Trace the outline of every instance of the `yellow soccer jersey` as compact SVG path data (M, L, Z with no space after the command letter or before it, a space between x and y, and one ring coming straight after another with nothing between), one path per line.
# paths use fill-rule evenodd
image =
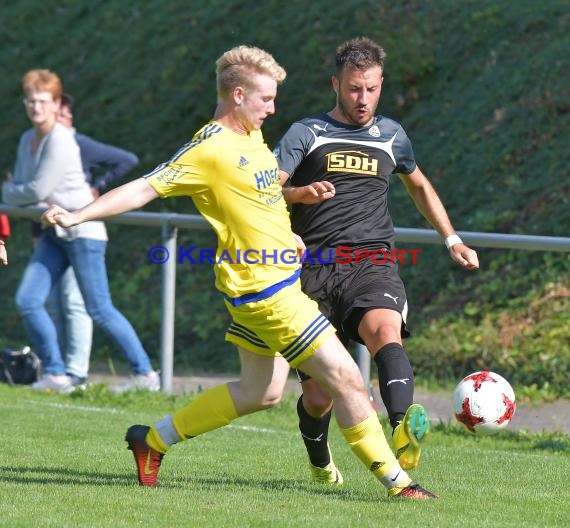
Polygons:
M265 144L261 131L253 131L248 135L240 135L214 121L207 124L167 162L161 165L144 177L162 198L178 196L190 196L200 212L213 227L218 237L218 245L214 262L217 288L231 299L249 298L291 277L299 268L294 238L291 230L289 217L279 181L279 171L275 157Z

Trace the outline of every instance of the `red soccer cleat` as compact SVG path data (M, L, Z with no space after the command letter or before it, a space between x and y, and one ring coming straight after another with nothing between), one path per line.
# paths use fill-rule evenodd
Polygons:
M425 489L415 482L411 482L408 486L402 489L395 497L409 499L438 499L437 495L434 494Z
M143 425L132 425L127 431L125 439L128 444L128 448L133 452L137 468L139 482L141 486L153 487L157 487L157 479L159 470L164 454L152 449L146 442L146 436L151 427Z

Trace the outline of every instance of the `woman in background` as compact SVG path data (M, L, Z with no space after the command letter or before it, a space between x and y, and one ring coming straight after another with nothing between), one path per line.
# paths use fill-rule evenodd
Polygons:
M104 222L95 221L71 228L56 227L45 230L39 238L16 293L16 303L22 316L26 330L43 364L43 377L31 387L38 389L50 389L62 392L69 392L74 389L71 380L66 374L55 327L44 305L51 290L69 266L73 268L88 312L94 322L104 330L125 355L134 374L133 379L119 390L135 388L157 391L160 387L158 373L153 370L148 356L131 324L113 305L110 295L105 262L107 236ZM25 108L32 127L21 136L12 180L5 182L2 189L3 201L11 205L54 204L75 210L94 200L83 171L79 148L71 130L57 122L62 93L62 84L56 73L43 69L27 71L22 80Z

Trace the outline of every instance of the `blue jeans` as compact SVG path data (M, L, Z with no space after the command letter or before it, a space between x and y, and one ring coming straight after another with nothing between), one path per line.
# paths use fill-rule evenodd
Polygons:
M53 229L48 229L40 236L16 293L16 303L22 316L27 333L43 363L43 370L45 374L60 375L65 374L65 367L62 357L55 326L45 307L48 296L68 267L72 266L88 312L93 320L115 343L124 354L135 374L148 374L152 369L150 360L131 324L113 305L111 300L105 262L106 241L83 238L65 240L57 237Z
M92 320L88 314L72 267L70 265L64 273L59 281L54 285L47 301L46 307L55 325L58 337L59 346L65 357L66 372L80 378L84 378L88 376L93 330Z

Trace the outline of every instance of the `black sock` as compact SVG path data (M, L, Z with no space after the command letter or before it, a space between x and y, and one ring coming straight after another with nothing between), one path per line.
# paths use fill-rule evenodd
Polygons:
M331 417L331 411L322 417L318 418L313 417L308 414L303 405L302 396L300 396L297 405L297 413L299 417L299 428L309 456L312 465L323 468L330 463L330 456L328 448L328 430Z
M384 404L387 410L390 423L393 428L402 420L409 406L413 403L414 379L412 368L409 360L403 347L398 343L389 343L381 348L373 358L378 368L379 384L380 393Z

